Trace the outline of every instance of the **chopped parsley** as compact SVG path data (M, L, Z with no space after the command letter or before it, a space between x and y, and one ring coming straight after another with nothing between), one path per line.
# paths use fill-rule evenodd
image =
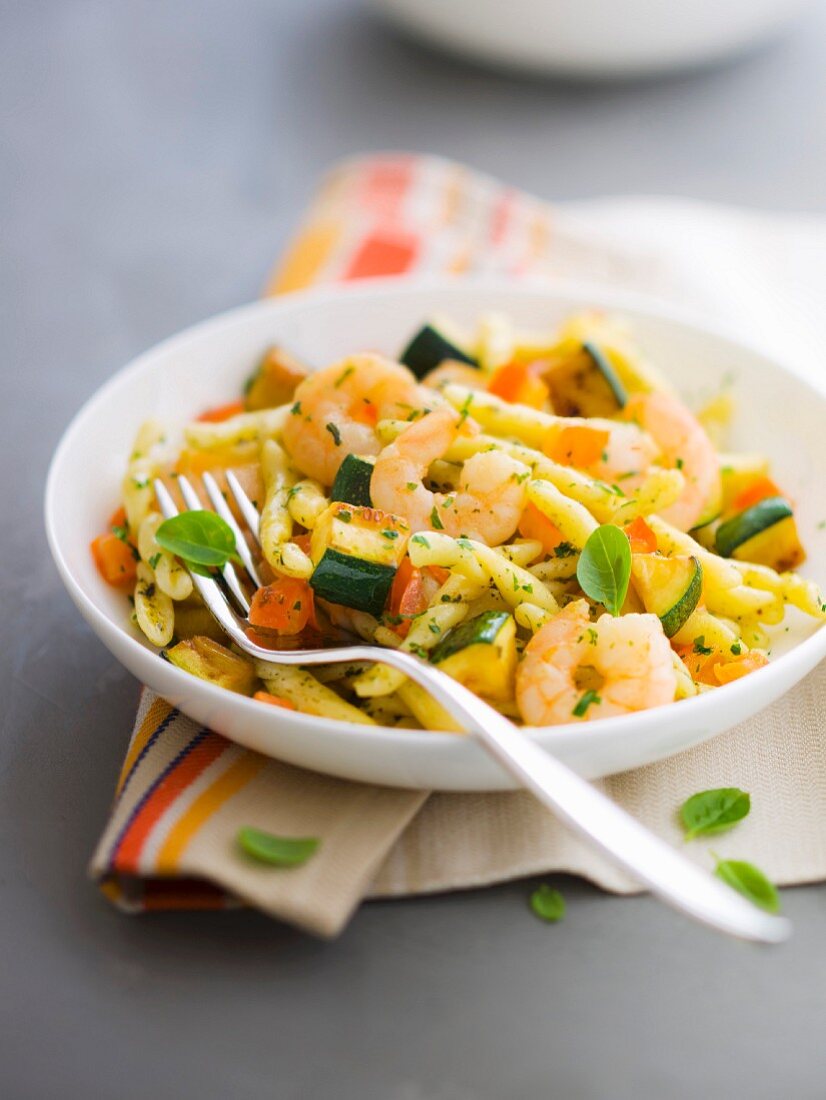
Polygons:
M713 648L705 645L704 634L694 639L693 646L693 653L700 655L709 655L713 652Z
M555 557L560 558L564 558L576 555L578 550L569 542L563 541L555 546L553 552Z
M336 446L341 446L341 436L338 428L334 423L330 422L325 425L326 430L330 433Z
M677 457L675 461L676 469L678 470L682 470L684 466L684 461L682 457Z
M300 401L296 401L293 405L290 410L291 415L300 415L302 410L301 403Z
M738 656L742 653L742 647L739 640L730 646L730 650L733 655Z
M344 381L354 373L355 367L351 365L345 368L343 372L339 376L334 383L334 388L339 388L344 382Z
M424 535L420 534L416 534L411 537L411 542L418 545L421 545L427 548L430 548L430 544Z
M390 540L396 540L399 536L399 532L394 530L386 529L381 532L382 536Z
M572 711L572 715L576 717L584 717L589 707L593 704L599 704L601 701L600 696L592 689L587 689L580 698Z
M436 507L434 504L430 518L433 528L437 530L444 530L444 526L438 514Z
M156 568L159 561L161 557L161 552L157 552L150 557L148 563L153 570Z

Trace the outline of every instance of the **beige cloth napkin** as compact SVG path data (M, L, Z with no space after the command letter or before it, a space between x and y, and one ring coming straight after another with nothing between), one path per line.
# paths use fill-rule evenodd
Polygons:
M573 871L614 892L634 892L638 887L523 794L432 794L384 789L324 777L249 753L188 720L145 691L107 828L92 861L91 871L112 901L129 911L245 902L323 936L335 935L363 897L395 896L482 885L544 871ZM272 285L277 293L320 281L439 270L575 277L641 292L710 313L812 377L826 334L817 299L826 289L826 224L814 219L770 217L675 200L627 199L549 207L494 181L437 158L393 154L348 161L331 173ZM823 746L826 666L821 666L787 697L747 723L689 752L597 784L657 833L680 844L675 811L688 795L703 788L736 785L751 792L753 812L733 833L715 838L716 852L757 862L779 885L826 879L826 751ZM278 834L320 836L319 852L301 868L279 873L241 858L236 843L237 830L247 823ZM686 845L687 856L712 865L704 844Z

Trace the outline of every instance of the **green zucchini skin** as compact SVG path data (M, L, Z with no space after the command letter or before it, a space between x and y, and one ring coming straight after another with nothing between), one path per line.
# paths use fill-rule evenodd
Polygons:
M737 547L780 521L793 515L793 511L789 503L784 498L777 496L763 499L751 507L727 520L718 527L715 538L715 549L719 555L726 558L731 557Z
M371 614L378 617L383 611L397 570L392 566L371 562L327 548L315 568L309 582L316 595L328 601Z
M331 500L335 502L343 502L358 506L372 507L372 500L370 494L370 482L373 471L373 462L350 453L344 459L337 473L332 487Z
M678 601L659 617L666 637L670 638L677 634L695 609L702 593L703 581L703 570L698 558L692 557L695 567L688 587Z
M624 407L627 402L628 396L624 387L607 357L595 343L587 341L582 345L583 349L592 360L608 384L620 408Z
M498 635L511 617L508 612L489 610L455 627L443 638L431 652L431 662L437 664L472 645L485 644L494 644Z
M400 361L411 370L417 378L421 378L444 361L449 359L466 363L474 367L478 367L478 362L457 346L430 324L425 324L413 337L401 355Z

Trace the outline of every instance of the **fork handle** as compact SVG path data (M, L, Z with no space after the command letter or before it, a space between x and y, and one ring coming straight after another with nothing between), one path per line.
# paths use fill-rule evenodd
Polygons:
M473 733L499 764L551 811L664 901L710 927L749 940L767 943L780 943L791 934L791 923L786 919L762 911L663 841L567 766L541 748L517 726L444 673L405 654L391 651L394 658L408 658L391 662L427 689L469 732Z

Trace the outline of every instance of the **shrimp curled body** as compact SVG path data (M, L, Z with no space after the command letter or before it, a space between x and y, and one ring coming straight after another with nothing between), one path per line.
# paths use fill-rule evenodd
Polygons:
M457 490L448 494L434 493L423 484L431 464L443 456L460 433L478 429L451 408L443 407L433 411L411 425L391 444L383 449L376 461L371 481L371 494L375 507L406 517L413 531L442 530L453 537L468 536L495 547L513 536L527 500L528 467L499 451L480 452L464 462Z
M379 453L382 446L374 426L382 419L406 419L411 411L423 408L435 395L419 386L413 374L403 366L375 354L352 355L340 362L310 375L295 390L295 403L283 429L283 442L294 463L303 473L327 486L332 484L339 467L348 454L371 456Z
M720 486L720 472L718 454L702 426L681 401L664 392L632 394L625 407L624 415L638 424L653 438L660 449L659 464L666 467L680 469L685 480L685 486L679 498L672 504L661 511L662 518L681 530L688 531L699 521L719 492Z
M594 623L590 623L587 601L579 600L568 606L539 630L530 641L517 671L516 698L523 719L529 726L553 725L618 716L670 703L675 699L676 679L671 650L658 619L654 615L632 613L615 618L605 613Z

